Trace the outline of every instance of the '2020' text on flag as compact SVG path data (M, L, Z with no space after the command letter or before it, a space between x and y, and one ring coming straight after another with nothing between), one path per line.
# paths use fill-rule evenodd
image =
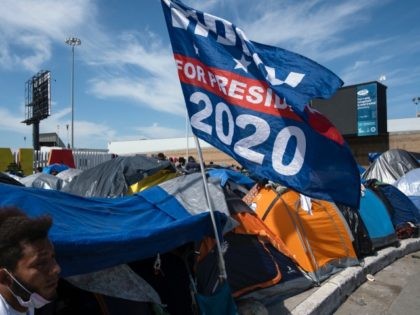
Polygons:
M161 0L182 88L193 132L197 136L233 157L243 166L256 175L282 184L311 197L339 202L354 207L358 207L360 195L360 178L357 166L349 149L339 132L323 115L306 105L314 98L328 98L342 85L342 81L332 72L310 59L283 49L249 41L241 30L228 21L188 7L179 1Z

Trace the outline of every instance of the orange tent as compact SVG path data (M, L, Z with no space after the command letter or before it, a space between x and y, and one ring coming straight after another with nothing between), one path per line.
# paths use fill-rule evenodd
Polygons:
M272 232L252 210L238 197L229 194L225 191L225 195L231 216L238 224L234 229L223 236L226 246L224 256L228 282L235 298L255 298L259 300L270 300L273 296L287 295L303 291L312 285L313 281L304 275L292 257L291 253L280 238ZM206 238L200 245L198 261L196 266L197 284L200 292L208 294L212 293L219 278L217 273L213 272L216 259L216 255L214 239Z
M333 202L311 199L311 208L306 210L302 206L300 194L291 190L287 190L282 194L271 188L259 188L251 203L251 207L271 230L283 240L297 262L315 281L319 282L325 279L342 268L358 264L358 259L353 246L353 237L347 223L339 210Z

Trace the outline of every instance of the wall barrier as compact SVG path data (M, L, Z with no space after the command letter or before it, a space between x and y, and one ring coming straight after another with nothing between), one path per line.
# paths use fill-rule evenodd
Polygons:
M23 175L31 175L39 167L44 167L49 165L50 155L52 150L47 151L43 150L23 149L13 150L9 148L0 148L0 171L7 171L11 164L15 163L16 167L23 171ZM72 150L72 152L74 163L77 169L85 170L112 159L113 155L103 151L93 150Z

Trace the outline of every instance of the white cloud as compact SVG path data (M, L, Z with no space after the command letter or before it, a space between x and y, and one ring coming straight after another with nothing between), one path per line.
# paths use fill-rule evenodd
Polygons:
M103 98L130 99L134 101L139 106L157 111L174 114L179 116L185 114L185 107L179 84L179 82L174 80L165 80L161 78L145 78L141 79L137 78L118 78L109 78L90 81L91 85L90 92L96 95L96 97Z
M83 120L74 119L74 143L76 147L90 147L92 148L105 147L107 142L116 135L116 131L103 123L99 123ZM50 116L41 122L40 129L41 132L56 132L65 144L71 142L71 108L65 108Z
M0 28L4 36L7 35L11 37L27 33L38 34L43 34L48 37L58 40L63 40L63 35L70 30L77 28L88 20L90 16L94 15L96 11L92 1L86 0L63 0L59 1L51 0L39 0L35 1L27 0L22 0L18 1L12 0L2 0L0 14Z
M387 82L388 84L392 84L393 87L403 87L411 84L414 82L418 82L418 80L420 76L420 66L412 66L414 67L406 68L393 68L393 69L387 76Z
M372 71L371 64L373 63L369 60L356 60L346 68L341 71L340 75L341 79L345 82L345 85L349 85L357 83L369 81L378 79L376 78L378 77L370 78L366 75L371 75Z
M415 117L416 113L416 108L412 100L414 95L409 92L404 93L400 93L394 97L388 98L387 103L387 113L388 117L392 117L394 119L400 118Z
M101 124L85 121L75 121L74 143L75 147L80 148L104 148L111 138L115 138L116 131L110 128L105 124Z
M50 59L52 54L52 42L60 42L64 44L64 40L72 33L84 27L89 20L95 20L91 17L97 12L91 1L83 0L63 0L59 1L51 0L39 0L35 1L25 0L18 1L10 0L3 0L1 4L0 17L0 42L2 43L0 47L0 66L7 69L14 68L20 68L32 71L38 71L44 63Z
M143 33L126 31L107 45L103 53L87 61L94 66L101 65L102 72L98 73L97 77L89 81L88 92L98 98L104 99L109 98L130 100L135 105L156 111L180 115L185 114L184 101L179 81L177 77L176 67L171 50L169 46L163 46L159 37L149 31Z
M205 1L199 0L193 0L189 1L185 1L185 5L186 4L192 8L193 8L197 10L202 11L204 12L213 10L214 8L218 6L223 5L224 1L222 0L209 0Z
M141 133L145 138L152 139L168 138L181 137L185 136L185 130L184 132L181 130L168 127L165 127L161 126L157 123L153 123L151 126L139 127L135 128L135 130Z
M269 44L276 44L287 41L294 41L295 45L306 46L310 44L315 45L324 45L326 40L332 40L336 34L351 28L363 18L362 11L371 4L364 1L338 2L331 2L325 3L321 1L279 2L269 1L269 4L265 1L255 6L253 11L255 15L253 20L249 22L243 20L240 24L245 23L243 27L249 38L258 41ZM261 32L261 30L270 30L272 31Z
M31 127L21 123L24 119L24 114L20 112L18 116L16 113L11 113L8 109L0 107L0 130L8 131L12 131L16 132L20 134L26 134L31 131Z
M356 54L356 53L366 51L375 51L375 48L384 44L392 41L391 37L386 39L374 40L359 41L348 44L340 45L336 47L332 47L320 54L319 59L326 60L331 60ZM382 59L384 58L375 56Z
M28 56L23 54L19 56L15 56L15 63L20 64L26 69L36 73L40 69L42 64L50 59L51 55L51 47L50 40L44 36L30 35L23 35L17 39L16 43L24 47L29 47L33 48L28 52Z
M117 43L106 50L99 56L97 56L93 62L108 66L125 66L132 65L140 68L148 73L156 76L163 77L167 75L168 69L175 69L175 63L169 46L162 46L160 39L153 34L149 32L147 37L139 37L137 33L133 32L129 33L125 32L119 39ZM173 71L168 71L172 74L176 72Z
M0 67L2 67L6 69L10 69L12 66L12 58L10 54L10 52L8 48L7 43L1 40L1 34L0 37Z

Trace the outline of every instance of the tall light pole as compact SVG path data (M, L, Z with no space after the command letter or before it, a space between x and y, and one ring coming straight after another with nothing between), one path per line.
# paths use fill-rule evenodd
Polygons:
M414 97L412 100L414 104L416 107L416 117L420 117L420 111L419 107L420 101L420 97Z
M74 149L74 50L75 46L77 46L81 45L81 40L75 37L71 37L64 42L72 47L72 61L71 82L71 148Z

